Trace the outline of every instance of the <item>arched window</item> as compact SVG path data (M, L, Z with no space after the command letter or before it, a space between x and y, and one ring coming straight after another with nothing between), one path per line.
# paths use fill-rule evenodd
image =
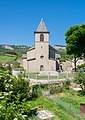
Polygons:
M42 33L40 36L40 41L44 41L44 35Z
M42 64L40 67L40 71L44 71L44 66Z

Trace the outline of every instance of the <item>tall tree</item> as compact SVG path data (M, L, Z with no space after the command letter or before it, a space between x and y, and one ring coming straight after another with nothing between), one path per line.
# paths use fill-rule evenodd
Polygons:
M66 43L67 45L66 46L67 54L73 54L74 56L75 72L76 70L76 58L82 56L82 54L85 58L85 24L80 24L82 25L76 25L71 27L66 31L65 36Z

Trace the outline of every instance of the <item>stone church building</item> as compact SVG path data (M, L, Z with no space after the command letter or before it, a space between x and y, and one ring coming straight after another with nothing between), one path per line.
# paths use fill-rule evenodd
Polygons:
M34 33L35 37L35 45L29 48L27 52L27 54L22 56L22 65L25 70L29 72L33 72L48 71L56 71L58 68L58 63L56 59L56 55L55 50L52 46L49 45L49 36L50 32L48 31L46 27L43 19L41 19L40 23L37 29Z

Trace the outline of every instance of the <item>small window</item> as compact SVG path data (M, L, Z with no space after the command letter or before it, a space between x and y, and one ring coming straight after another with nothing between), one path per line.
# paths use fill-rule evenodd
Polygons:
M42 33L40 36L40 41L44 41L44 35Z
M39 57L42 59L45 57L42 55Z

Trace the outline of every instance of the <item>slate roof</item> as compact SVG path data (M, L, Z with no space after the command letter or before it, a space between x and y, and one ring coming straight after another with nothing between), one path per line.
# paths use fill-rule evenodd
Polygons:
M36 31L37 32L48 32L48 31L45 24L43 19L41 19L40 23Z

